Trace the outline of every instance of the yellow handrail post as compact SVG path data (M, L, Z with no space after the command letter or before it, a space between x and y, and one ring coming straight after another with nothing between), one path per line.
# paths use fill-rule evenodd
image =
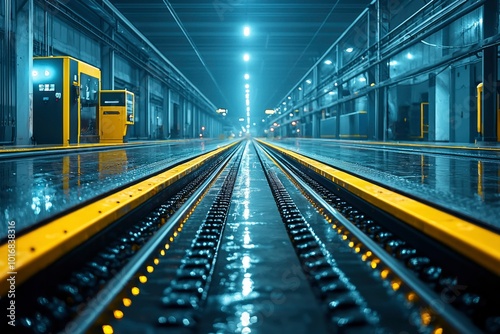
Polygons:
M479 83L477 86L477 131L479 135L482 135L482 128L483 130L482 121L482 99L483 87L483 83Z
M428 102L421 102L420 107L420 136L419 138L423 139L424 137L424 132L425 134L424 127L424 111L425 105L427 105L430 103Z

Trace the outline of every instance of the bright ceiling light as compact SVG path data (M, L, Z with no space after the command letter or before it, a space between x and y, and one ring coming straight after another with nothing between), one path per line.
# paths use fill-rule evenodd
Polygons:
M354 48L353 50L353 47L348 47L348 49L347 47L345 51L349 53L353 52Z
M415 57L410 53L407 53L406 58L410 60L411 60Z
M243 33L245 37L251 36L250 35L250 31L251 31L249 26L245 26L243 30Z
M250 77L248 73L247 72L244 76L245 80L249 80Z
M245 88L248 89L249 89L250 85L249 84L245 84Z
M307 79L306 82L307 84L311 84L313 82L309 79Z
M331 65L332 63L332 61L328 59L323 62L327 65Z
M246 63L247 62L250 60L250 55L247 53L245 53L243 57L243 59Z

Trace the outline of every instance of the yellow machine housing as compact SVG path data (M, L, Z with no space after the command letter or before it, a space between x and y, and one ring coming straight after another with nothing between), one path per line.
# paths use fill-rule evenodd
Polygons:
M481 136L483 135L484 122L483 117L483 96L484 86L483 81L477 85L476 89L477 93L477 134ZM496 134L497 142L500 142L500 94L497 93L497 99L496 122ZM499 87L500 86L500 82L498 82Z
M100 103L99 114L101 127L100 134L100 143L123 143L127 132L127 126L134 124L134 95L132 92L125 90L102 90L100 93Z
M99 142L99 133L98 110L101 73L99 69L81 61L68 56L59 56L57 57L34 57L33 62L33 139L38 144L57 144L64 145L94 142Z

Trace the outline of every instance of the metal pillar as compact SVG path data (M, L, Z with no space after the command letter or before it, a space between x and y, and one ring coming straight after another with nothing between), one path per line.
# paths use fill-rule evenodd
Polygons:
M428 119L429 123L428 141L436 141L436 107L437 103L436 90L436 75L432 72L429 76L429 110Z
M140 82L139 90L140 94L138 104L139 111L136 113L138 116L138 122L134 126L136 130L136 137L139 139L144 139L149 138L149 132L148 132L150 120L149 116L150 114L149 81L147 73L143 70L139 70L139 84Z
M169 109L170 111L170 89L166 85L162 85L163 104L162 109L163 107L163 119L162 138L160 139L168 139L170 130L171 123L170 114Z
M101 48L101 89L110 90L114 90L115 64L115 51L110 46L106 45L102 45ZM107 30L108 30L107 34L110 38L114 40L114 36L115 30L111 27L105 23Z
M498 47L495 45L483 48L482 63L483 93L482 114L481 116L482 130L479 136L479 140L486 141L497 141L497 111L498 107L497 102L498 72ZM483 7L483 23L484 39L496 36L498 31L498 9L499 11L498 1L486 1Z
M15 38L16 78L12 78L12 86L16 88L16 100L12 102L12 107L14 107L16 112L15 122L14 126L16 131L15 142L18 145L26 145L30 144L33 131L33 105L32 101L33 97L32 71L33 61L33 0L25 1L17 0L15 9L15 20L14 24L16 33Z

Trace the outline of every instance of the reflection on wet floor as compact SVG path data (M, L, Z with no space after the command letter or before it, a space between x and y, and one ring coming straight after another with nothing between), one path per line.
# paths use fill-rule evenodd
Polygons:
M287 236L265 176L252 148L247 146L236 182L230 211L212 281L206 307L211 313L204 317L200 332L223 333L289 333L324 332L324 319L310 288Z
M76 205L79 205L95 197L124 186L133 181L162 170L178 162L196 154L215 149L220 145L221 141L186 141L153 146L139 147L132 147L125 149L116 149L107 151L75 153L0 161L0 221L15 220L18 232ZM0 239L4 238L7 232L5 224L0 226Z
M333 141L302 139L282 139L273 143L346 171L353 173L388 186L424 200L458 212L496 228L500 230L500 222L498 218L500 214L500 153L496 151L464 151L442 148L437 149L412 147L401 150L393 147L386 149L380 146L355 144Z

